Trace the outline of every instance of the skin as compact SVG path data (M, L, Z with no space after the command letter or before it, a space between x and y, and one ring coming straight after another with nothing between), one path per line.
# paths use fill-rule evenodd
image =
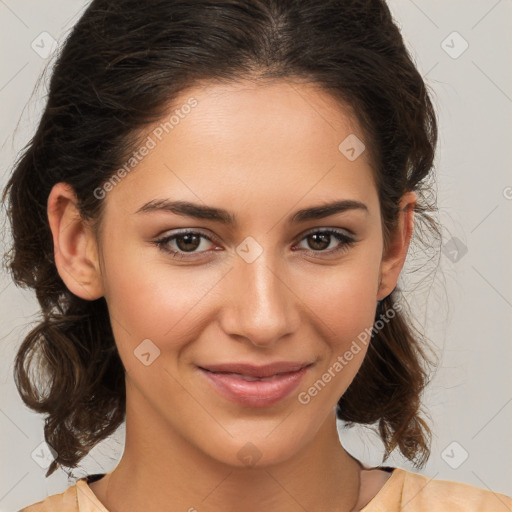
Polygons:
M390 475L378 469L368 471L341 446L336 427L335 406L358 371L366 352L366 345L307 405L297 401L298 392L309 389L363 331L373 325L377 300L389 295L395 286L404 263L413 227L414 191L402 196L399 224L388 248L384 252L379 204L368 150L351 162L337 148L350 133L366 139L352 113L314 86L283 81L264 83L242 82L191 88L173 103L175 109L194 96L198 103L105 198L105 214L98 242L88 223L78 218L74 191L64 182L54 186L47 202L58 272L71 292L89 301L104 296L109 308L116 344L127 374L126 447L118 467L90 487L109 511L180 511L192 509L210 512L328 510L358 510L374 497ZM259 365L280 361L313 361L298 390L274 406L262 408L245 407L225 399L211 387L195 365L243 361ZM181 200L228 209L239 221L233 227L165 212L136 213L141 206L154 199ZM343 199L362 201L369 211L351 210L291 226L286 220L297 210ZM186 227L212 238L198 241L188 260L177 259L151 243ZM331 227L354 237L357 242L333 254L328 251L344 245L331 235L323 249L305 234ZM147 367L133 353L144 339L150 339L161 354ZM260 256L249 264L235 251L250 236L263 248ZM249 442L257 464L249 466L238 453ZM174 251L187 246L183 239L167 243Z

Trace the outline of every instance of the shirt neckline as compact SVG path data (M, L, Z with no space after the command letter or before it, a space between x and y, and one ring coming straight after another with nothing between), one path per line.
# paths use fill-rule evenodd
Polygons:
M395 466L391 471L391 475L373 498L359 511L362 512L372 512L374 508L379 506L383 504L383 501L388 493L390 488L395 485L395 481L398 480L399 476L403 474L404 470Z
M95 474L80 478L76 483L78 511L81 512L88 512L92 510L102 512L110 512L94 493L88 484L93 482L102 478L106 474Z
M109 512L94 493L88 484L103 478L106 474L92 474L77 480L76 484L77 488L77 498L80 512L86 512L86 507L90 507L91 502L101 512ZM368 469L380 469L391 473L391 475L377 493L359 512L372 512L372 509L380 504L391 487L394 486L395 482L404 471L400 468L396 467L378 467Z

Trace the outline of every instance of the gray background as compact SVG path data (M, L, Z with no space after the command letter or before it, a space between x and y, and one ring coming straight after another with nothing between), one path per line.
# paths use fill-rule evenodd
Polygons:
M420 472L432 478L459 481L512 496L511 458L512 390L510 374L512 319L512 223L511 122L512 100L510 50L512 46L512 2L508 0L394 0L389 3L416 62L430 88L440 121L440 139L436 161L440 212L444 239L437 273L412 278L404 274L401 283L416 315L418 326L428 334L442 361L425 396L425 407L431 417L434 436L430 461ZM0 103L1 182L4 186L17 153L34 133L44 100L47 73L35 87L46 65L52 62L50 36L61 42L87 3L79 0L0 0ZM61 469L46 480L45 470L36 462L43 436L43 418L28 410L20 400L12 378L13 359L20 342L36 318L38 307L33 293L16 288L8 275L2 272L0 284L1 325L0 330L0 512L12 511L63 490L74 481ZM94 449L74 472L75 477L112 470L122 454L124 433L123 427L113 437ZM363 428L339 431L343 445L366 464L379 465L383 450L375 434ZM397 455L384 463L415 471L413 467ZM415 264L412 252L405 269ZM2 253L8 241L2 239Z

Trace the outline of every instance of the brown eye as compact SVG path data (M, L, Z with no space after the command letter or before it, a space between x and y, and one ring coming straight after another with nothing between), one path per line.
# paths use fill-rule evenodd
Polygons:
M342 232L337 230L329 229L319 230L307 234L301 239L307 241L308 248L309 252L331 254L343 250L348 250L351 246L355 244L355 240ZM334 243L334 247L328 248Z
M186 252L191 252L197 249L200 245L201 237L196 234L185 234L183 235L175 236L176 244L179 250Z
M208 252L204 245L209 245L203 243L204 239L208 242L213 243L211 239L205 235L199 232L188 231L174 234L163 238L154 242L155 245L160 249L173 255L174 257L183 258L187 257L186 253L193 255ZM205 250L197 250L200 248Z
M332 235L324 233L318 232L320 233L315 233L308 236L307 239L308 239L310 248L317 250L325 250L330 244L331 239Z

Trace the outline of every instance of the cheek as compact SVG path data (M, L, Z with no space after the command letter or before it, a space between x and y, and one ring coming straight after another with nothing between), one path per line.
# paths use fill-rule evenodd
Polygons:
M373 323L375 314L378 288L379 268L379 259L369 250L360 249L337 266L327 269L321 268L309 273L303 282L303 296L307 298L307 303L313 312L317 314L336 340L335 344L343 345Z
M165 256L149 254L153 249L145 249L143 253L139 248L131 250L125 246L121 252L114 251L112 246L111 254L124 254L122 259L105 256L106 297L115 337L120 351L132 351L145 339L151 339L161 350L164 339L167 349L179 348L181 343L191 336L191 330L196 328L197 306L215 283L215 276L207 273L195 272L191 269L173 267L165 264ZM170 339L173 345L168 347Z
M303 293L307 300L308 308L315 314L310 316L317 319L317 329L322 331L318 334L324 341L322 348L323 355L319 371L309 384L315 386L319 394L324 385L331 391L324 394L320 401L337 401L347 388L357 373L365 356L370 339L371 331L375 318L379 271L379 259L374 256L379 252L364 251L360 250L334 269L321 269L313 275L309 274L304 284ZM310 389L314 395L316 389Z

